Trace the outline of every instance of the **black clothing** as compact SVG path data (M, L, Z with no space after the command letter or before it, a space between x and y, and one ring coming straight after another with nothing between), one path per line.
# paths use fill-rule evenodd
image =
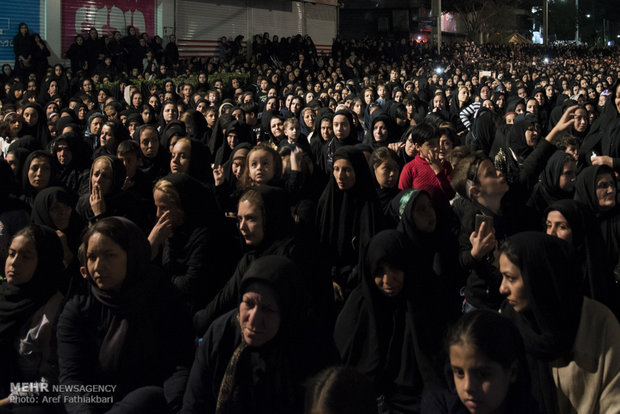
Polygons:
M535 186L528 202L528 206L534 209L540 217L545 209L553 202L564 199L572 199L574 192L566 192L560 188L560 181L565 164L573 159L572 156L562 151L558 150L550 157L544 170L541 175L540 181Z
M587 167L578 175L575 187L575 200L579 201L585 204L588 210L595 215L599 224L603 238L605 242L607 256L612 261L611 264L614 269L616 280L620 282L620 208L616 192L616 202L613 208L606 211L601 211L596 191L596 183L599 176L606 173L611 175L613 181L613 185L617 188L614 172L611 168L605 165L599 165Z
M334 337L344 363L369 377L374 382L378 397L382 395L386 404L406 412L418 411L422 390L440 383L440 377L433 367L432 357L441 347L441 339L444 323L437 322L433 308L438 305L433 300L428 288L431 275L417 273L415 261L408 259L407 255L413 248L405 235L394 230L386 230L377 234L370 242L365 256L360 261L359 270L362 281L351 294L337 320ZM401 293L394 296L388 296L377 288L374 278L378 275L382 277L385 266L404 272L404 282Z
M583 299L580 289L579 276L580 266L575 265L570 247L564 240L537 232L524 232L511 237L509 240L519 263L514 263L520 270L523 280L524 294L528 299L527 309L518 312L506 301L502 307L502 313L514 322L523 337L532 378L532 391L544 413L558 413L556 386L553 379L549 362L560 357L569 357L579 325Z
M582 294L603 303L615 313L620 318L620 286L614 278L613 272L614 258L607 255L607 249L595 215L581 202L570 199L563 199L550 204L543 216L544 220L550 211L558 211L564 216L571 230L572 243L582 270L581 290Z
M347 159L351 164L355 173L355 185L348 190L340 190L333 174L319 200L317 208L316 226L320 243L329 255L328 259L332 267L332 278L345 289L352 289L359 281L350 279L352 270L358 263L360 254L365 248L373 235L384 228L384 217L375 192L369 168L365 158L361 151L352 146L343 146L334 153L334 161L341 159Z
M304 381L323 368L337 360L332 340L316 326L316 320L307 314L303 282L299 276L299 269L291 260L278 256L265 256L253 262L241 281L237 303L254 282L272 287L279 308L280 322L276 335L260 346L246 344L244 334L240 329L239 310L233 310L217 319L207 332L198 348L185 395L182 413L246 412L263 413L289 413L302 411Z
M7 397L10 392L9 382L39 381L41 377L35 378L24 378L19 369L19 354L20 344L18 338L20 331L30 320L37 310L46 304L49 299L57 292L64 268L62 261L63 254L60 240L54 231L46 226L30 225L35 237L37 266L31 280L25 283L17 285L4 280L0 285L0 351L3 356L0 360L0 392ZM36 358L36 354L31 357Z
M170 410L179 409L187 375L187 368L192 360L192 337L187 315L170 285L157 268L150 263L150 247L146 238L139 228L126 219L116 217L108 219L121 221L127 241L127 275L119 291L105 291L99 288L88 275L90 286L86 293L73 297L65 306L58 323L58 348L61 385L117 384L113 397L118 402L131 392L145 386L162 386ZM111 405L66 402L65 407L69 413L105 412ZM75 394L84 397L90 394L84 392Z
M161 262L176 289L181 295L192 315L207 304L225 284L229 276L233 271L239 257L238 245L230 235L224 216L217 206L212 190L186 174L171 174L163 178L172 184L180 198L180 207L184 212L183 223L174 229L172 234L165 242L161 257Z

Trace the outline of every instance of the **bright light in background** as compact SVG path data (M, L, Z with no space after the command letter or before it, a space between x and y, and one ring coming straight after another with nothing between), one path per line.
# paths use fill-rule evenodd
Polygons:
M544 63L547 63L545 64L549 63L549 58L547 57L544 58Z
M420 35L418 35L417 38L418 40L422 40L422 36ZM620 35L618 36L619 38L620 36Z
M587 19L588 18L591 18L591 14L586 14Z
M435 68L435 73L439 74L439 75L443 73L443 68L439 67Z

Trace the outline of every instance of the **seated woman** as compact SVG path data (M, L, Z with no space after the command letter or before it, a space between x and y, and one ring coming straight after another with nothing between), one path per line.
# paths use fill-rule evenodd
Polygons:
M38 225L47 226L55 231L60 239L63 250L63 261L66 268L71 263L76 255L80 242L80 235L82 230L79 218L75 212L75 206L77 199L75 195L64 188L54 186L41 191L35 199L31 217L32 222Z
M441 384L440 367L434 359L440 344L445 323L437 320L433 296L428 294L429 279L418 277L414 261L408 259L413 247L406 236L396 230L385 230L373 237L364 255L360 260L359 270L361 282L350 295L337 319L334 338L344 364L354 368L365 375L373 381L378 399L380 412L418 412L422 393L425 387Z
M556 201L564 199L572 199L575 187L576 174L577 170L577 163L571 155L563 151L557 150L549 159L541 175L540 182L535 185L531 196L527 205L535 210L540 217L550 204Z
M455 414L496 413L512 414L529 413L534 414L540 412L531 393L531 383L523 341L516 327L510 321L493 311L477 310L464 315L447 335L447 343L451 373L450 387L453 391L440 392L436 391L425 394L422 405L421 414Z
M170 173L186 173L204 184L213 183L213 175L211 165L212 158L207 147L197 141L186 138L179 138L174 144L171 149L170 168Z
M611 264L614 270L616 279L620 281L620 206L617 201L617 185L614 170L610 167L606 165L595 165L585 168L579 175L575 187L575 200L579 201L585 204L588 210L595 215L605 242L607 256L612 260Z
M107 217L93 224L85 234L80 249L81 273L90 287L85 293L75 296L67 302L58 322L58 350L61 385L113 384L117 386L108 393L76 392L68 395L82 398L65 398L65 409L70 413L132 412L158 412L175 411L180 408L187 374L193 355L193 338L187 315L170 284L159 270L150 263L150 245L141 230L129 220L119 217ZM89 402L89 398L95 394L105 399L99 403Z
M507 298L502 307L502 313L514 322L523 337L533 381L532 389L543 413L569 413L619 412L620 408L620 353L617 348L620 341L620 326L610 310L598 302L583 296L579 280L581 267L575 263L569 244L555 237L533 232L524 232L509 238L502 247L499 262L503 280L499 291Z
M246 272L240 285L240 302L237 309L233 309L217 319L209 329L200 343L190 375L181 413L249 412L258 413L282 413L301 412L303 408L303 384L308 378L335 361L333 343L318 326L315 320L308 316L303 282L299 277L300 270L291 260L280 256L264 256L254 261Z
M317 210L316 227L321 245L329 254L327 259L332 269L331 273L333 281L343 290L346 296L358 284L353 269L357 266L360 252L366 247L371 237L383 228L385 220L373 186L369 167L362 152L352 146L343 146L336 151L333 160L333 173L318 202Z
M198 336L202 336L215 319L236 306L241 282L250 265L257 259L265 255L277 255L286 257L294 261L300 268L308 289L310 305L331 330L333 319L333 293L328 271L322 260L317 260L316 246L308 246L294 235L294 224L286 193L280 188L261 185L246 191L239 200L237 215L239 231L245 245L246 251L226 285L204 309L194 315L194 326Z
M14 397L20 396L18 391L11 390L10 383L39 382L58 383L58 364L55 349L55 329L54 325L62 306L63 296L58 290L64 269L60 241L54 231L44 226L30 225L19 231L12 239L3 272L4 279L0 285L0 351L3 355L0 359L0 407L10 404L9 393Z
M605 243L594 215L585 205L577 201L571 199L556 201L549 206L544 214L546 234L560 238L570 243L575 250L578 262L581 266L582 274L581 287L583 295L600 302L609 307L620 318L620 287L614 278L611 258L607 256Z
M39 192L53 184L55 179L54 170L54 165L52 161L52 157L47 151L37 150L29 154L24 163L22 174L22 187L23 189L22 198L29 212L32 208L34 199Z
M126 177L126 170L122 161L115 156L103 155L93 161L89 174L89 193L81 196L78 200L76 210L82 221L93 222L101 218L111 216L123 216L135 222L144 231L152 225L148 217L133 194L122 190Z
M175 288L179 291L191 314L203 308L225 284L227 279L233 272L239 257L238 244L231 235L225 221L225 217L217 205L212 191L197 180L186 174L171 174L157 181L154 187L153 196L158 220L148 237L152 250L152 256L160 262L169 276Z

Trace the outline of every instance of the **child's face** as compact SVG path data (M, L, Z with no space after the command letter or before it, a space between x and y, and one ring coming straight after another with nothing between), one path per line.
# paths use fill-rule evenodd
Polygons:
M267 183L273 179L275 172L274 168L275 164L272 154L263 150L258 150L251 153L247 160L249 177L256 185Z
M468 343L462 343L450 346L449 353L452 372L457 393L461 401L471 414L494 413L503 404L512 383L516 382L518 370L516 360L510 368L506 369L496 362L489 359L475 347Z
M298 125L290 124L285 128L284 132L287 137L289 141L293 143L296 142L299 137L300 133Z

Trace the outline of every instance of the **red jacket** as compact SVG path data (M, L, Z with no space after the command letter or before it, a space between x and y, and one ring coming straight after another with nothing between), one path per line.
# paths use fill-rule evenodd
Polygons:
M452 167L449 162L444 162L442 171L437 175L428 163L418 153L413 160L406 164L401 172L399 180L399 188L402 190L412 188L420 190L424 190L429 193L432 203L436 210L440 211L444 211L450 207L449 201L455 196L455 192L451 186L448 178L452 171Z

